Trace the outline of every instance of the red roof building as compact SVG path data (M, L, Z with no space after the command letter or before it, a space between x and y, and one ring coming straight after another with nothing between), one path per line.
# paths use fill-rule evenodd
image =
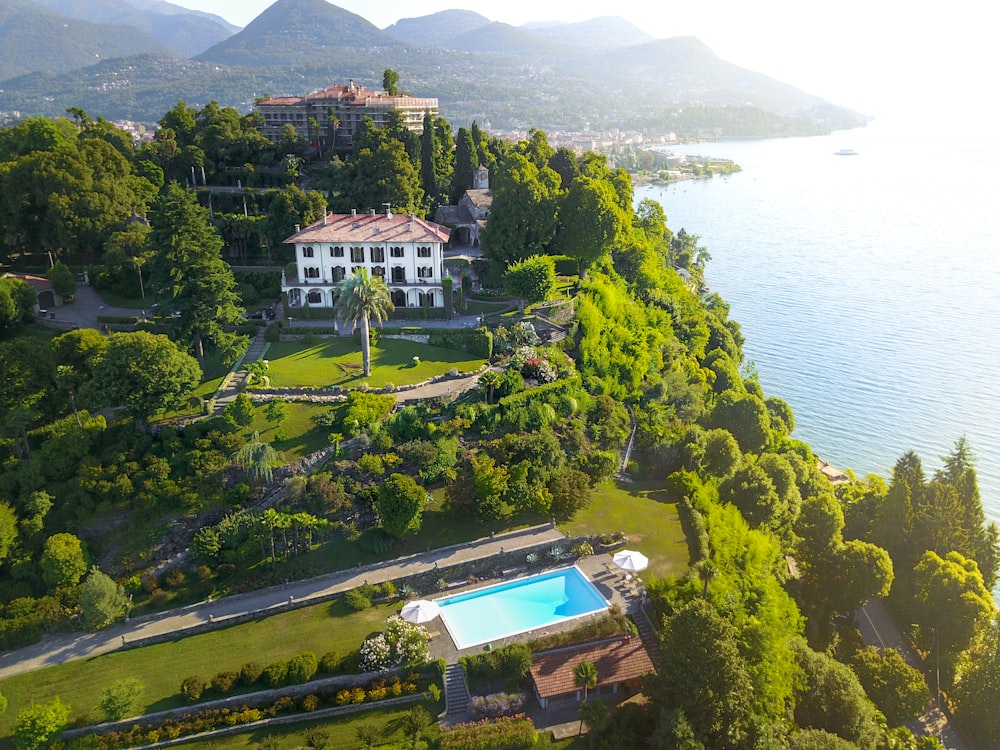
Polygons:
M582 699L583 691L576 685L574 671L580 663L589 662L595 665L598 674L597 685L591 692L601 692L610 687L613 693L638 691L640 678L655 671L653 661L641 639L637 637L625 637L609 641L603 641L536 654L531 669L536 695L542 707L546 708L550 700L559 697L575 695L577 701Z
M377 127L382 128L388 123L389 112L395 110L401 113L408 129L417 133L422 133L424 113L430 113L433 119L438 116L438 100L434 98L421 98L366 89L352 80L346 85L336 85L301 97L286 96L263 99L255 103L255 111L264 118L263 134L275 143L279 140L283 128L290 123L297 133L315 145L319 140L334 141L337 148L349 148L365 117L371 118Z

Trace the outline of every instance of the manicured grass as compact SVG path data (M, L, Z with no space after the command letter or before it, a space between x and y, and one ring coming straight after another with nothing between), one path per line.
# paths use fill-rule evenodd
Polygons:
M381 629L387 617L397 612L400 604L382 605L360 612L350 611L340 598L333 601L299 609L251 622L147 647L110 653L8 678L3 681L2 691L9 701L8 709L0 718L0 737L9 737L18 712L32 702L43 702L58 696L71 707L71 717L85 717L90 723L104 718L98 706L102 691L120 678L135 677L143 683L140 711L144 713L186 705L179 694L180 684L188 676L197 675L207 682L220 671L239 671L246 662L255 661L264 666L277 660L285 660L303 651L312 651L319 657L333 649L343 656L358 648L368 634Z
M156 301L155 298L147 296L146 298L125 296L112 291L98 291L99 298L108 306L140 310L142 309L151 310L152 306Z
M271 443L272 447L280 453L282 465L291 463L328 445L329 430L317 427L312 417L316 414L329 409L331 404L314 404L288 401L288 417L280 423L268 421L265 414L266 405L257 404L255 419L244 432L248 435L255 431L259 432L261 440ZM284 433L284 438L280 440L276 439L279 432Z
M608 482L598 488L589 507L577 514L576 518L560 527L572 534L600 534L621 531L628 535L628 548L640 551L650 559L648 571L661 578L670 575L683 575L689 564L688 548L675 501L654 483L621 484Z
M328 734L327 748L342 750L351 750L365 746L357 737L357 727L363 724L374 724L382 728L382 735L376 748L394 748L409 747L403 733L402 720L413 706L422 705L433 718L443 709L443 701L439 703L425 702L411 704L405 708L384 708L322 720L305 721L291 725L284 725L201 742L185 743L184 747L199 750L254 750L265 737L273 737L276 742L275 747L281 750L306 747L306 734L310 729L317 728ZM423 738L437 738L437 726L432 725L423 732Z
M337 386L349 388L357 387L366 381L372 388L380 388L389 384L400 385L418 383L454 369L464 372L472 372L485 364L485 360L471 357L463 352L396 339L384 339L372 348L372 377L365 378L361 369L362 361L360 346L352 337L337 337L309 345L303 341L274 342L268 352L270 386L275 387L314 387ZM419 357L419 362L414 365L413 356Z

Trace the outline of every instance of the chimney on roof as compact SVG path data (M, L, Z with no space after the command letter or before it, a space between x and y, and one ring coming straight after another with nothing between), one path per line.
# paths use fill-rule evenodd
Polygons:
M369 209L369 216L370 216L374 217L376 214L376 212L374 208L370 208L372 209Z
M391 209L391 203L386 202L382 204L385 208L385 216L387 219L391 219L393 215L392 216Z
M324 205L323 212L322 222L325 227L328 223L328 216L326 207Z
M300 224L295 224L295 233L298 234L301 230L301 228Z
M357 215L357 210L356 208L352 208L351 211L351 215L352 217Z

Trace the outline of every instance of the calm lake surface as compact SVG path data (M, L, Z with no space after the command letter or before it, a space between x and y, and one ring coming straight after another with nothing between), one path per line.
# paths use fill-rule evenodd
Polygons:
M953 138L933 132L907 133L874 122L866 128L820 137L721 142L679 146L676 151L730 158L744 169L739 174L636 189L636 201L649 196L664 205L670 228L699 235L712 257L707 267L706 282L731 305L731 316L743 326L745 357L755 363L765 393L788 400L796 415L795 437L806 440L821 457L842 468L889 477L894 463L907 450L917 451L929 475L964 434L974 451L986 516L1000 522L1000 238L997 179L1000 156L1000 138ZM857 156L835 156L839 149L854 149Z

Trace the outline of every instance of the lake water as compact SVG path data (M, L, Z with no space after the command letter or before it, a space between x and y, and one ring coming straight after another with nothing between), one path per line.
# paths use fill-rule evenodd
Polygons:
M995 185L1000 164L1000 138L953 138L937 132L904 132L874 122L866 128L822 137L705 143L680 147L675 150L734 159L744 170L739 174L636 189L636 200L649 196L664 205L670 228L699 235L713 258L707 265L706 282L731 305L731 316L743 326L745 357L755 363L765 393L788 400L796 415L795 436L808 442L821 457L842 468L889 477L894 463L907 449L918 452L929 475L960 436L966 436L974 452L984 508L990 519L1000 521L1000 296L1000 216ZM839 149L854 149L857 156L834 156Z

